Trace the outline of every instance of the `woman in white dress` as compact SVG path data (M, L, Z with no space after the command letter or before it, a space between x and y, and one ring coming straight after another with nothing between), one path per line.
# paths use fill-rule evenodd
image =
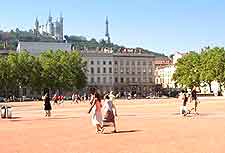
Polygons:
M93 125L96 126L96 133L101 133L99 132L103 133L104 130L103 125L102 115L101 108L102 107L100 95L97 92L93 98L93 101L91 102L91 106L89 110L89 113L91 113L91 120Z
M115 134L117 131L116 126L115 117L117 117L117 113L115 105L114 105L112 100L110 98L108 94L107 96L106 94L104 103L103 108L103 112L104 116L103 114L104 117L103 122L107 124L108 123L113 123L114 130Z

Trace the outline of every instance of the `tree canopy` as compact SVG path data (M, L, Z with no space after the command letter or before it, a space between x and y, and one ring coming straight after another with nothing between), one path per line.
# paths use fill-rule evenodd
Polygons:
M43 89L46 88L66 90L80 89L86 86L86 61L80 56L79 52L75 51L69 52L58 50L55 52L49 50L36 57L31 55L27 52L15 53L11 53L6 57L0 57L0 84L3 88L5 94L6 92L6 96L9 94L8 91L12 91L18 88L22 87L31 88L35 91L39 92Z
M216 81L222 85L225 81L225 52L224 48L214 47L215 48L205 47L207 48L203 48L200 54L193 52L191 52L185 55L181 58L180 58L176 64L176 70L174 74L173 75L173 79L179 84L184 86L189 87L196 85L200 85L200 83L212 85L211 84L212 81Z

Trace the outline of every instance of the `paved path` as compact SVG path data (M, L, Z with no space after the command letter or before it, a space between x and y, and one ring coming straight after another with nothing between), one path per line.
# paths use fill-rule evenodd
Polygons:
M0 119L0 153L191 153L225 153L225 98L210 98L208 99L201 99L200 115L191 115L185 118L178 115L179 109L179 104L176 99L171 99L137 100L133 101L121 100L117 101L117 105L119 113L118 125L119 133L115 134L111 133L113 127L107 127L104 134L96 136L94 127L90 124L89 114L87 114L89 104L72 104L67 102L63 105L57 106L53 106L53 114L51 118L45 118L42 109L42 102L13 103L13 112L14 118L10 120L4 120Z

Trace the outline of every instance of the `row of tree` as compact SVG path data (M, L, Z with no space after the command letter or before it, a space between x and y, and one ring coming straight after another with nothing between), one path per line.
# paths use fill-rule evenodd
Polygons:
M211 83L212 81L216 81L220 84L220 88L224 85L225 81L225 49L217 47L213 48L207 47L203 49L202 49L200 53L192 52L188 53L178 60L176 64L176 70L174 74L173 73L173 78L177 83L178 84L187 87L197 86L204 85L209 85L211 91Z
M77 51L68 52L60 50L54 52L50 50L43 53L36 57L31 55L27 52L15 53L11 53L6 57L0 57L0 83L1 89L6 96L15 92L15 90L22 87L31 88L39 93L46 88L54 90L59 90L57 89L65 90L69 90L80 89L86 86L86 62Z

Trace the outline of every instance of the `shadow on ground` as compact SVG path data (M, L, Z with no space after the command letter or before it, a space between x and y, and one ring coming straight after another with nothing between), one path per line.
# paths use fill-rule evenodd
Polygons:
M63 120L72 119L81 118L79 117L47 117L32 119L22 119L22 117L13 117L9 119L4 119L6 120L13 121L11 122L25 121L40 121L43 120L41 121L47 120L45 121L50 120Z
M113 131L109 132L104 132L104 134L114 134L124 133L128 133L141 132L143 130L122 130L118 131L115 133Z

